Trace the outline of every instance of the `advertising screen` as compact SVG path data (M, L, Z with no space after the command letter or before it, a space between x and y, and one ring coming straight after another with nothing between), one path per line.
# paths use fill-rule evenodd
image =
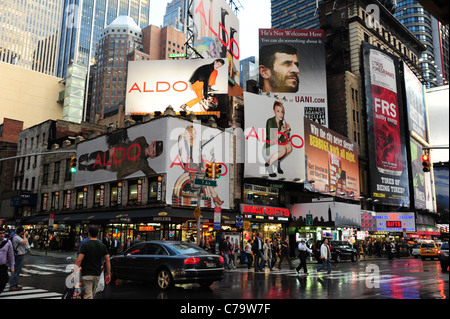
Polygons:
M259 29L259 86L262 92L278 93L281 98L285 97L290 102L298 103L302 106L304 116L328 128L326 75L325 52L324 42L325 38L323 30L281 29Z
M407 65L403 62L406 99L407 108L409 116L408 115L409 128L410 132L415 133L415 135L424 141L427 141L426 113L424 97L424 89L422 84Z
M260 95L244 92L245 108L244 112L245 120L245 128L244 132L245 146L245 159L244 176L249 177L266 178L276 180L283 179L291 181L305 180L305 174L304 125L301 106L297 103L288 102L264 95Z
M128 66L126 101L126 113L133 114L143 114L152 113L158 111L163 112L170 104L176 112L183 111L206 114L219 115L227 110L228 92L228 82L227 73L228 61L224 59L192 59L190 60L171 60L129 61Z
M315 181L304 186L312 191L316 191L324 193L335 192L335 196L348 197L356 199L360 196L359 185L359 176L358 151L357 144L349 139L304 117L305 144L306 181Z
M371 188L371 197L383 203L401 206L408 206L410 202L409 195L408 175L402 104L402 99L398 71L398 59L383 51L366 43L363 43L364 70L366 94L366 106L368 121L367 125L368 131L368 142Z
M226 69L230 78L239 84L240 74L240 70L239 61L240 57L239 40L239 21L237 17L225 0L193 0L193 7L194 33L194 49L204 58L221 58L225 59L229 62Z
M166 117L131 127L127 129L120 129L99 137L79 143L77 147L78 169L75 175L75 187L115 181L120 181L147 176L166 174L165 185L166 203L176 206L197 206L199 193L201 197L201 207L214 207L219 206L226 209L230 207L229 189L230 161L228 157L229 143L229 134L217 129L203 126L198 122ZM222 164L222 177L213 185L196 185L195 180L205 179L206 164L213 161ZM200 147L208 141L208 146Z
M392 212L382 213L377 212L376 217L377 231L400 232L402 232L404 228L406 232L416 232L415 216L414 212L410 213L396 213Z

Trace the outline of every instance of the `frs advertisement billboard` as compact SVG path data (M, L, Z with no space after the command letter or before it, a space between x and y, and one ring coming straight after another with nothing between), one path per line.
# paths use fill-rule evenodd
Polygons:
M401 92L398 73L399 65L397 58L363 42L364 69L366 93L366 107L368 119L368 142L372 198L379 199L381 203L402 206L408 206L410 202L409 196L408 173L404 129Z
M304 116L328 128L326 73L324 39L324 30L280 29L259 29L259 44L260 48L259 55L259 85L263 93L266 92L279 93L280 98L285 97L288 101L300 104L303 109Z
M288 102L264 95L260 95L244 92L245 108L244 107L245 125L244 137L245 149L245 160L244 177L266 178L275 180L284 179L290 181L305 180L305 170L304 163L305 159L304 138L304 128L302 112L302 108L298 103Z
M421 139L426 142L428 140L427 136L426 113L424 97L424 89L422 84L406 64L403 62L406 99L408 113L409 129L411 133L415 133L415 135Z
M240 77L239 73L240 69L239 64L240 55L239 42L239 20L225 0L193 0L194 40L194 49L204 58L221 58L225 59L229 62L226 69L230 78L239 83Z
M195 60L175 60L129 61L128 66L126 102L126 113L133 114L145 114L158 111L163 112L170 104L176 113L183 110L190 112L212 112L219 115L227 110L228 90L228 80L227 73L228 61L223 59L197 59Z
M202 194L201 201L201 207L214 207L219 206L225 209L229 209L229 159L226 157L230 148L227 138L228 134L216 129L203 126L199 123L173 118L161 118L136 126L115 131L94 139L79 143L77 147L78 163L78 169L76 174L75 187L115 181L120 181L147 176L166 173L166 203L176 206L196 206L200 189ZM206 169L205 165L213 160L222 164L223 176L217 180L217 186L206 186L202 187L195 185L195 179L204 179ZM210 140L212 141L200 153L200 146Z
M304 118L306 177L307 181L314 180L314 182L306 186L312 191L327 193L334 190L336 196L346 197L350 196L356 200L360 195L359 186L359 176L358 153L357 144L349 139L337 133L306 118Z

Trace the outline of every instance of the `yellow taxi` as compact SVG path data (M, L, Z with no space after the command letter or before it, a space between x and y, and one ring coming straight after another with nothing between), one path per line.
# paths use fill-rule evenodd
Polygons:
M425 242L421 244L420 249L420 255L422 260L425 260L425 258L431 258L431 259L435 258L439 258L440 254L440 246L438 243L432 242Z

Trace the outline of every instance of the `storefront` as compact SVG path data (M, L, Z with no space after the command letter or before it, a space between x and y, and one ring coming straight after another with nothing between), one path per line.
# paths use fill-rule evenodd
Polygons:
M41 244L35 247L45 249L45 243L52 243L47 248L51 249L66 250L74 249L81 239L86 236L90 225L97 225L100 229L99 239L103 239L107 233L111 239L118 239L120 247L130 238L134 240L139 234L142 240L171 240L196 242L197 234L197 223L193 213L194 209L186 209L166 207L150 208L122 211L97 212L64 214L54 214L54 219L49 222L50 215L35 216L24 220L25 227L33 232ZM236 231L236 219L235 214L228 212L221 213L220 229L214 229L214 212L204 210L201 214L201 239L212 243L216 241L216 233L223 231ZM59 244L64 241L65 245Z
M283 239L288 234L286 230L290 220L290 211L286 208L267 206L254 205L250 204L240 204L240 210L243 220L243 243L246 244L248 240L253 239L259 231L262 234L263 240L269 239L272 241L279 238Z

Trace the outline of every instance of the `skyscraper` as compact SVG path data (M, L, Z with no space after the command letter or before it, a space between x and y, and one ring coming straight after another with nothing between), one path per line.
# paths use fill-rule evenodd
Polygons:
M163 27L169 26L170 27L178 30L184 32L185 14L186 14L185 10L185 6L186 0L172 0L166 7L166 11L163 20Z
M300 29L319 29L319 18L318 5L323 0L298 0L294 1L278 0L271 0L271 20L272 28L289 29L293 28Z
M128 55L133 52L137 53L134 56L139 59L142 57L148 59L147 55L141 52L142 42L142 31L130 16L119 16L103 30L99 43L99 47L97 56L98 60L93 76L90 114L94 117L96 116L101 119L117 112L120 103L124 104L127 72ZM90 118L92 122L96 118Z
M149 25L150 7L150 0L65 0L64 5L62 18L57 76L65 78L67 67L72 61L81 65L88 67L93 58L98 46L98 42L105 27L110 24L119 16L123 15L131 17L141 29Z
M427 87L433 87L439 85L448 84L448 26L443 25L423 8L417 0L402 0L397 2L397 7L394 16L404 25L425 45L426 49L420 56L420 63L424 80Z
M63 9L63 4L61 0L2 0L0 3L0 61L12 64L49 75L55 76L58 54L60 31L60 26Z

